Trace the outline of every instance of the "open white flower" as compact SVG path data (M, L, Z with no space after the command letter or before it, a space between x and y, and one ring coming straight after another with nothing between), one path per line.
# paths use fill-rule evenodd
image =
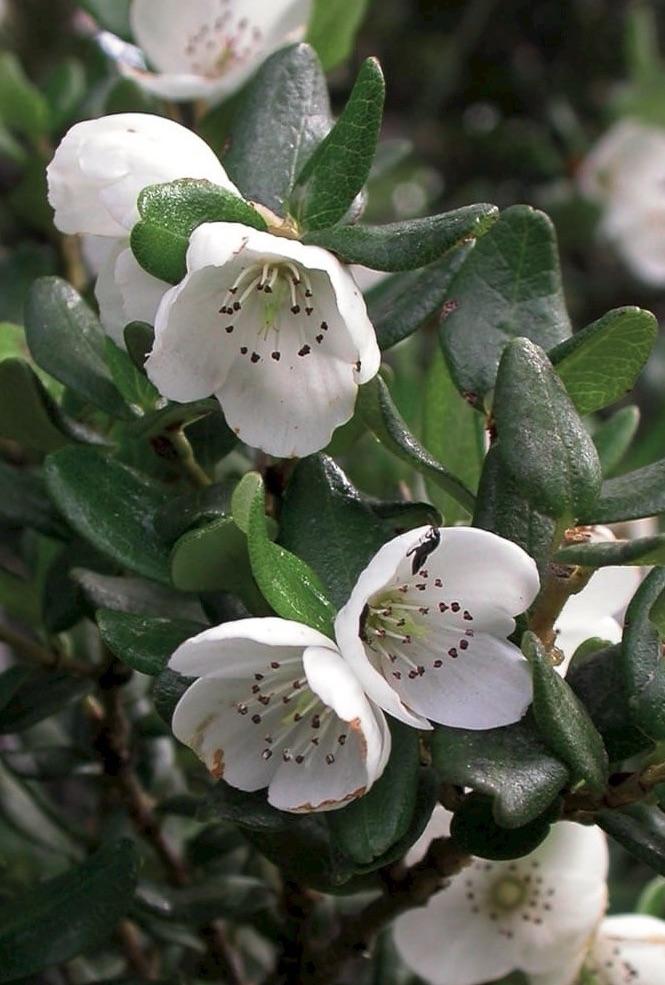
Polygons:
M332 641L303 624L277 618L250 618L211 628L184 642L171 657L169 668L197 679L180 700L173 715L172 730L178 739L193 749L213 775L246 792L268 787L268 801L278 809L295 812L333 810L366 793L384 770L390 751L390 734L383 713L369 701Z
M600 231L615 247L633 273L645 282L657 285L665 284L665 130L629 119L616 123L601 139L585 160L577 177L583 194L599 203L603 209Z
M639 915L622 915L605 918L584 966L595 976L596 985L662 985L665 973L665 921L651 916Z
M143 70L121 61L119 67L145 89L159 96L174 100L202 99L211 104L236 91L268 56L281 47L304 37L312 8L312 0L189 0L133 0L130 10L130 20L134 37L154 71Z
M97 282L96 293L102 321L108 334L121 345L124 325L133 320L145 320L153 324L159 301L170 286L146 273L138 264L129 248L129 234L138 217L137 198L142 189L150 185L183 178L206 179L233 192L238 193L212 149L194 133L175 122L154 115L129 113L113 115L78 123L69 130L58 147L47 171L49 201L55 211L54 224L64 233L106 237L111 245Z
M326 446L334 430L352 417L358 386L372 378L380 366L380 353L363 298L350 273L330 252L234 223L207 223L193 232L187 255L187 273L183 281L164 296L155 321L155 345L145 367L149 377L166 398L186 402L216 394L227 421L245 443L279 457L305 456Z
M596 827L586 827L569 822L556 823L545 841L532 853L515 861L494 862L478 859L452 879L448 887L431 898L425 910L412 910L399 917L394 926L395 943L403 960L421 977L433 985L479 985L517 970L526 973L531 985L572 985L606 907L608 854L605 835ZM423 837L406 860L415 862L432 838L447 833L449 814L438 807Z
M526 610L540 590L536 564L518 545L481 529L459 527L443 529L421 527L395 538L381 548L359 578L349 600L338 614L335 625L337 644L369 696L392 715L415 727L430 728L428 720L451 726L485 730L518 721L531 701L532 685L528 664L517 647L506 640L515 628L514 616Z

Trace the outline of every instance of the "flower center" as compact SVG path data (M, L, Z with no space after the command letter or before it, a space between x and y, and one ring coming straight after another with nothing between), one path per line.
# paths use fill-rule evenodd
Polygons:
M492 885L490 892L490 900L495 908L504 911L511 911L521 906L526 899L527 895L527 888L521 880L513 876L503 876Z
M212 80L218 79L240 63L253 57L262 44L264 34L259 27L252 24L246 16L234 21L233 11L229 9L229 0L219 0L220 10L218 16L203 24L184 39L184 52L193 72Z

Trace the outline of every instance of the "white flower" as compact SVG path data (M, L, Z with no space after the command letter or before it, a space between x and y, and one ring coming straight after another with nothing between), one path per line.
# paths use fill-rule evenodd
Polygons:
M216 394L229 425L245 443L279 457L305 456L327 445L334 430L352 416L358 387L377 373L381 357L361 293L347 269L330 252L234 223L208 223L194 231L187 252L187 277L164 296L155 321L156 342L145 369L162 395L183 403Z
M422 527L401 535L383 546L360 576L346 605L339 611L334 628L340 650L360 680L367 694L387 711L408 724L429 729L428 719L450 726L483 729L509 724L521 717L532 699L530 668L517 647L506 640L516 627L513 616L524 611L533 601L540 587L535 562L517 545L485 530L461 527L442 529Z
M134 0L130 9L130 20L135 40L142 49L154 72L137 69L129 63L120 62L120 69L147 90L159 96L175 100L202 99L211 104L238 90L265 59L279 48L304 37L312 8L312 0L181 0Z
M138 217L137 198L144 187L181 178L206 179L233 192L238 192L211 148L193 132L170 120L147 114L117 114L75 124L63 138L47 170L49 201L55 211L54 223L61 232L106 237L110 245L97 282L96 293L105 330L122 346L122 329L131 320L144 320L153 323L159 302L170 286L144 272L129 249L129 234Z
M627 606L642 580L643 572L639 566L608 566L599 569L592 575L587 585L578 593L570 596L555 624L556 636L556 646L564 653L564 662L556 668L564 675L577 647L587 639L596 638L612 643L621 642L623 629L620 621ZM589 535L590 541L614 540L614 533L608 528L600 526L591 528Z
M390 752L390 735L383 713L368 700L332 641L303 624L276 618L248 618L209 629L183 643L172 656L168 667L186 676L199 677L179 701L171 724L176 737L194 750L214 776L243 791L254 791L268 786L268 802L283 811L304 812L336 809L367 792L383 771Z
M568 822L558 822L538 849L517 861L493 862L477 859L431 899L425 909L409 911L398 918L394 926L395 943L403 960L420 976L433 985L479 985L518 970L526 974L531 985L572 985L605 909L607 897L606 884L608 854L605 836L597 827L586 827ZM424 836L406 860L413 863L433 837L447 833L448 815L438 807ZM559 970L565 966L568 977L561 977Z
M665 130L627 119L614 125L602 138L583 163L578 176L579 185L583 194L599 203L603 209L600 231L607 239L611 240L630 269L645 282L657 285L665 284Z

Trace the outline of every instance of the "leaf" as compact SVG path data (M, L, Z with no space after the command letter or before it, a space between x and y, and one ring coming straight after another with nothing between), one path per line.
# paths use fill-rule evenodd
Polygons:
M386 527L359 494L333 460L322 454L301 460L292 476L285 494L280 519L280 543L312 567L321 580L331 601L339 608L347 602L360 574L387 539Z
M654 743L633 724L623 681L620 646L612 646L581 657L575 654L566 676L567 682L584 705L596 728L602 737L611 763L620 762L650 749Z
M357 411L384 447L436 484L469 512L473 510L474 498L471 492L460 480L434 459L408 430L392 400L389 391L379 375L358 390Z
M101 608L140 615L190 620L203 622L205 617L197 599L176 591L156 582L134 577L116 577L81 568L72 568L71 578L79 587L92 613Z
M34 280L39 277L55 273L58 267L58 262L54 249L50 246L25 241L13 247L12 251L0 258L0 320L23 324L25 300Z
M0 711L0 735L20 732L49 717L60 712L69 704L79 700L91 691L93 685L89 679L77 678L66 672L36 670L20 684L7 704Z
M635 725L655 740L665 740L665 664L662 653L661 636L651 617L651 611L660 600L665 588L665 567L656 567L644 580L626 610L621 648L621 658L624 684L631 713Z
M639 426L640 416L639 407L632 405L620 409L605 420L594 430L592 436L599 458L603 475L606 479L616 470L630 446Z
M87 94L87 83L85 70L81 62L73 58L67 58L56 65L49 75L44 88L44 92L49 108L52 132L59 132L69 123L73 121L78 107Z
M611 565L665 565L665 534L632 540L618 540L607 542L572 544L558 550L554 558L557 563L579 565L595 568Z
M0 813L4 822L33 845L50 854L72 860L78 860L81 853L81 846L63 827L58 821L53 804L47 801L38 787L25 782L8 769L11 754L4 754L0 763ZM0 940L3 928L0 924Z
M527 632L522 639L522 650L530 662L533 676L533 715L546 744L570 768L573 782L583 781L595 792L602 793L606 787L608 776L608 759L602 740L584 706L566 682L548 661L547 653L535 633Z
M129 667L144 674L155 676L164 670L172 654L180 644L206 628L204 624L181 620L149 617L110 610L99 610L96 614L96 620L102 639L114 655Z
M231 491L227 484L214 483L207 487L189 491L168 501L156 518L155 525L164 542L172 543L192 528L229 516L231 512Z
M100 27L126 40L132 39L132 34L129 19L129 0L79 0L80 5L86 9L95 19Z
M137 369L142 370L149 354L154 345L155 334L154 329L150 324L140 321L129 322L124 328L123 335L127 353Z
M58 401L62 395L63 389L62 385L42 370L32 361L25 336L25 330L21 325L5 322L0 325L0 361L8 359L19 359L30 364L31 369L36 373L44 387L54 400ZM2 287L0 287L0 295L2 292Z
M502 463L500 452L501 441L497 441L490 449L485 459L478 490L473 525L493 532L517 544L535 559L542 579L547 569L556 526L555 520L538 511L525 499L521 484L512 477Z
M105 349L106 361L111 373L113 381L122 397L135 412L142 414L156 408L159 404L164 402L157 390L144 374L135 365L128 353L118 347L108 336L105 340Z
M391 723L392 747L390 758L384 772L367 794L342 809L329 813L328 822L332 837L333 848L343 854L355 864L364 866L386 853L408 830L414 811L418 785L420 757L417 731L394 720Z
M497 823L507 828L514 828L526 825L545 811L568 782L569 772L566 766L549 752L533 726L528 720L503 728L479 731L437 727L431 742L433 763L443 782L471 788L494 798L493 815Z
M311 626L330 638L335 638L332 626L335 615L335 609L326 597L322 584L307 564L283 548L272 543L268 536L265 512L265 495L262 481L256 482L256 491L247 515L247 540L252 570L256 581L265 599L279 616L301 622Z
M503 348L513 338L525 336L547 350L571 335L571 327L564 300L554 228L546 215L527 206L518 205L505 210L489 231L476 245L450 286L449 295L458 305L440 326L441 344L455 382L462 393L481 398L493 387Z
M251 205L231 191L205 180L183 178L170 182L148 186L140 194L137 201L140 218L132 230L130 240L132 251L139 264L154 277L172 284L178 284L186 275L186 255L192 231L205 222L236 222L264 232L267 228L266 223Z
M564 517L577 518L591 508L600 490L601 474L595 446L544 352L526 338L512 340L505 348L497 377L493 408L499 440L498 453L503 465L536 509L554 518Z
M636 804L620 810L602 810L595 816L598 825L632 855L661 875L665 875L665 818L659 807L643 804Z
M612 310L598 320L559 344L548 355L580 415L587 414L612 404L631 390L652 350L658 331L657 321L652 313L635 307L626 307Z
M432 455L471 489L477 489L485 453L484 433L481 418L461 396L455 387L444 359L440 351L435 350L425 377L423 400L423 444ZM432 483L427 481L428 496L441 512L447 525L468 521L470 512Z
M250 611L258 615L267 615L271 612L263 600L252 574L248 550L247 538L230 516L226 516L184 534L174 545L171 555L171 576L174 585L181 590L194 592L211 591L229 591L242 599Z
M0 53L0 119L5 126L34 138L44 135L48 130L50 119L48 104L38 89L27 77L15 53L6 50Z
M57 877L44 882L0 906L0 982L7 982L30 975L69 960L85 951L94 951L113 933L119 920L129 909L138 874L139 856L134 844L126 839L107 844L88 860Z
M130 570L160 582L169 583L168 554L154 527L155 514L164 505L166 494L163 489L138 472L91 449L71 447L49 456L45 469L46 484L51 495L62 513L78 533L104 554Z
M355 38L369 6L369 0L315 0L307 36L307 40L317 52L326 71L330 70L343 61L352 53Z
M48 277L37 280L30 290L26 304L25 316L27 341L33 358L46 371L94 406L116 417L128 419L131 415L115 386L105 360L106 336L98 319L73 288L61 278Z
M407 220L385 225L344 225L306 233L303 238L305 243L321 246L334 252L345 262L361 264L381 271L411 271L437 261L449 250L472 238L482 237L498 218L498 209L488 203L468 206L446 213L425 218Z
M473 793L466 797L454 815L451 822L450 833L457 846L466 852L476 857L495 860L505 860L523 857L536 849L548 835L552 818L546 813L524 825L519 827L502 827L495 821L491 797L480 794Z
M379 346L385 351L423 326L432 319L439 317L444 309L444 303L448 297L449 285L473 247L472 243L465 242L448 250L443 257L421 270L398 273L383 279L364 295L370 320L374 326Z
M12 440L25 447L43 453L54 451L67 445L72 439L65 429L61 412L27 362L9 357L0 362L0 436Z
M605 481L602 485L599 498L579 518L584 524L598 524L611 523L653 516L665 511L665 459L639 469Z
M167 887L140 886L137 895L137 903L159 917L192 925L196 928L217 919L226 919L238 922L251 922L252 917L274 906L275 902L274 892L264 880L244 875L225 874L223 880L214 879L206 883L175 889Z
M0 461L0 518L11 526L25 526L33 528L48 536L63 539L68 537L68 528L49 499L43 479L38 473L24 469L11 466Z
M381 125L385 93L385 83L379 63L375 58L369 58L363 63L345 108L333 128L317 147L298 176L295 196L297 200L296 215L307 230L325 229L342 219L365 184L369 176Z
M264 62L241 96L234 117L229 140L230 148L224 158L225 170L247 200L260 202L282 217L286 214L288 201L293 191L297 177L306 161L331 128L333 122L325 77L315 52L307 44L298 44L278 50Z

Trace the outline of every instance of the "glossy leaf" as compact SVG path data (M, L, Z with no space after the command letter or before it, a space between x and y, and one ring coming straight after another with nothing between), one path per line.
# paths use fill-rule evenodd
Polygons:
M465 798L460 807L455 813L451 821L450 834L459 848L476 857L497 860L505 860L523 857L537 848L548 835L550 828L550 820L546 814L534 819L524 826L510 828L497 824L493 812L492 798L474 793Z
M623 678L634 723L648 735L657 740L665 740L665 662L663 662L661 636L651 617L651 610L659 601L665 591L665 567L656 567L643 581L627 609L621 647Z
M341 220L368 179L380 131L385 93L385 82L378 61L370 57L363 63L347 103L339 119L311 156L298 176L296 192L297 202L296 213L305 228L310 230L325 229Z
M137 205L141 217L131 231L131 248L139 264L154 277L172 284L178 284L186 274L186 255L190 237L196 227L205 222L235 222L261 230L266 230L266 223L251 205L232 192L208 181L184 178L171 182L149 186L140 193Z
M123 840L108 843L88 860L57 877L42 883L0 906L0 982L7 982L31 975L99 947L114 931L119 920L130 907L139 869L139 854L131 841Z
M309 45L299 44L281 49L265 61L241 96L234 117L229 140L230 147L224 158L224 168L246 199L262 203L279 215L284 216L298 175L316 147L329 131L333 123L325 77L315 52Z
M96 20L99 26L124 39L130 39L132 35L129 20L129 0L80 0L80 5L86 9Z
M101 610L95 615L102 639L114 655L129 667L142 673L154 676L160 673L166 666L171 655L180 644L205 629L205 625L189 621L141 616L112 610Z
M5 706L0 711L0 734L9 734L24 731L39 722L63 710L67 705L83 698L92 688L91 681L85 678L76 678L65 672L36 670L21 683Z
M64 827L59 821L54 803L47 800L42 790L37 785L27 783L14 773L10 766L11 754L3 756L0 762L0 812L4 822L34 846L56 857L76 861L81 857L81 844ZM3 928L0 924L0 941Z
M454 379L461 392L480 400L493 387L503 349L510 340L519 336L531 339L544 349L549 349L572 334L564 299L554 228L546 215L527 206L519 205L505 210L498 221L478 243L450 286L450 295L458 304L440 327L440 340Z
M127 418L131 415L114 384L105 360L106 336L97 317L72 287L61 278L50 277L37 280L33 285L28 296L25 313L26 337L32 356L41 368L70 388L86 401L113 416Z
M569 774L568 768L548 750L530 722L523 721L515 725L497 729L478 731L438 727L432 738L433 763L443 782L471 788L494 798L493 815L497 823L507 828L524 826L544 812L568 782Z
M600 319L561 343L549 352L549 356L570 397L580 414L587 414L612 404L630 391L650 354L657 336L658 326L655 318L650 312L634 307L626 307L610 311Z
M73 568L69 577L78 585L92 615L98 609L108 609L140 615L182 619L190 621L204 621L203 611L196 597L179 592L164 585L146 579L134 577L118 577L83 568Z
M144 374L135 365L128 353L118 347L109 337L105 339L105 349L106 361L117 389L129 406L137 413L141 414L154 409L164 401L157 390Z
M77 532L103 553L131 571L162 582L169 582L168 554L154 528L154 516L163 505L166 497L164 490L139 473L90 449L68 448L48 457L45 473L48 490L62 513Z
M601 810L596 817L598 825L632 855L661 875L665 875L665 819L661 810L653 805L638 804L619 810Z
M474 497L468 488L433 457L409 431L398 411L383 380L377 375L373 380L359 388L357 411L385 448L433 482L464 508L471 511L474 504Z
M600 489L601 479L600 466L595 446L544 352L527 339L516 339L509 343L504 352L497 377L493 408L499 440L498 453L504 467L536 509L554 518L565 516L576 519L593 506Z
M334 252L345 262L361 264L382 271L411 271L439 260L447 251L469 239L483 236L498 219L498 211L494 205L477 204L427 218L407 220L381 226L355 225L340 226L306 233L304 242L321 246Z
M530 662L533 676L533 715L546 745L570 768L573 782L584 781L590 789L600 793L605 790L608 774L608 759L602 740L585 708L566 682L548 661L547 653L535 634L528 632L523 636L522 649Z
M10 525L31 527L51 537L64 538L68 537L68 528L49 499L45 485L40 475L33 471L19 468L0 462L0 519Z
M26 448L45 453L57 450L74 440L63 426L63 418L57 406L29 365L21 359L8 358L0 361L0 437L15 441Z

